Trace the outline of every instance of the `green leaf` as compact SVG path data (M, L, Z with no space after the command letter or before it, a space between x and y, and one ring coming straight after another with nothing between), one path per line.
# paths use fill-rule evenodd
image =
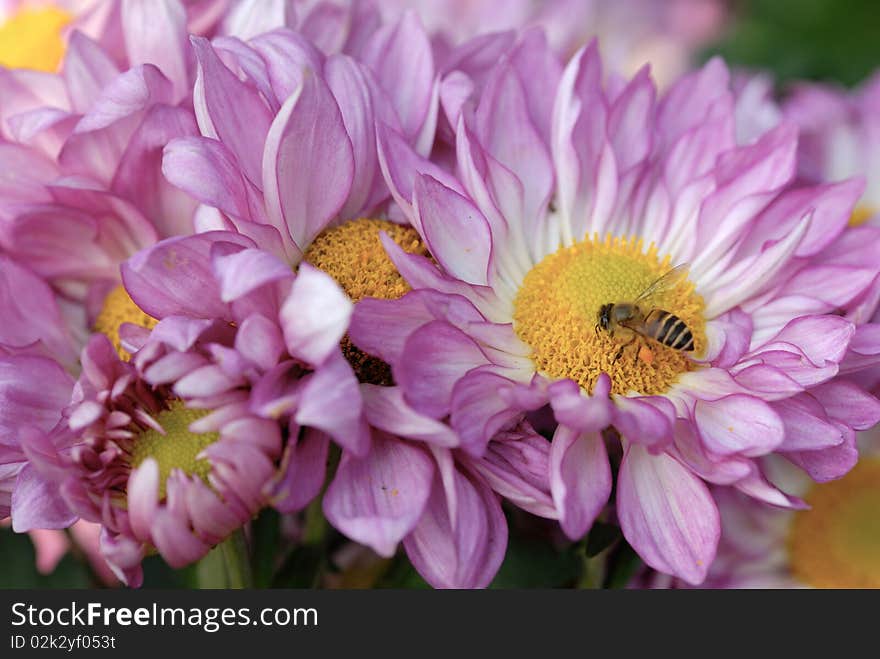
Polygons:
M555 548L546 538L522 538L511 535L504 561L490 588L556 588L569 586L577 580L582 566L576 551L576 544L559 549Z
M275 588L311 588L320 586L320 576L326 563L323 546L307 545L301 545L296 547L275 575L271 585Z
M266 588L270 586L275 570L278 565L280 540L280 525L281 517L274 509L268 508L263 510L253 522L251 528L252 550L252 561L254 580L255 588Z
M612 589L621 589L626 588L633 578L642 567L643 563L639 557L629 544L624 541L622 541L611 562L608 573L609 575L606 583L606 587Z
M393 559L392 564L380 581L376 584L376 588L409 589L429 589L430 587L418 573L403 552L399 552Z
M144 575L143 589L193 589L197 587L196 564L177 570L170 567L160 555L146 557L142 564Z

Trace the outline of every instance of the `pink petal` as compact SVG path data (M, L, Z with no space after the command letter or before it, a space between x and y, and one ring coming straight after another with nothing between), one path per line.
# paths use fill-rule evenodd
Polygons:
M415 567L427 582L437 588L484 588L491 582L502 562L507 544L507 524L496 495L482 482L454 470L452 480L445 488L439 478L435 478L428 503L417 527L404 541L407 554ZM456 499L455 513L450 511L449 500ZM454 490L454 494L446 491L446 487Z
M256 364L263 370L268 370L276 365L285 349L283 336L278 324L259 314L254 314L245 319L238 329L235 340L235 347L243 356Z
M495 492L524 510L545 518L559 519L560 513L551 496L549 479L550 475L549 456L551 445L543 436L537 434L528 424L524 423L513 430L498 434L482 458L469 463L486 481Z
M268 109L254 88L240 81L222 62L206 39L199 37L191 37L199 64L200 83L196 84L196 95L202 94L207 117L199 117L202 133L219 139L235 156L247 178L257 186L262 180L262 165L261 158L272 120ZM208 122L213 133L206 133L204 122ZM197 112L200 104L196 98Z
M362 410L362 403L358 383L350 366L341 353L337 352L315 372L304 379L300 394L299 405L294 418L297 424L317 428L332 436L336 442L358 456L365 455L369 447L370 435Z
M250 217L245 183L237 162L232 154L221 142L201 137L186 137L170 141L165 148L162 169L164 176L173 184L200 201L215 207L228 214L241 217Z
M672 429L676 414L674 407L669 400L661 396L647 396L638 398L622 397L617 397L614 402L614 408L613 422L624 438L655 450L672 439Z
M785 436L784 423L767 403L748 395L732 395L711 402L697 401L694 413L695 422L701 437L709 450L720 455L741 454L748 457L755 457L769 453L781 444Z
M547 403L547 395L541 391L532 391L526 386L484 369L478 368L469 372L456 382L453 389L451 401L451 423L461 438L462 448L472 455L481 456L496 433L525 412L537 409Z
M70 36L64 61L63 74L73 110L81 114L87 111L106 85L119 74L118 68L99 45L78 31L74 31Z
M121 14L122 26L129 63L149 62L155 64L173 83L175 90L175 100L180 100L189 92L188 63L188 50L186 40L186 12L181 4L173 0L128 0L122 4Z
M363 54L364 60L375 72L380 85L389 93L400 117L404 133L409 138L415 137L425 120L431 98L434 79L434 68L431 44L414 11L407 12L396 25L386 26L374 33Z
M856 430L869 430L880 422L880 401L874 396L866 392L853 383L842 380L835 380L826 384L818 386L811 392L824 408L830 418L846 424Z
M62 410L70 404L74 382L61 366L52 360L40 357L20 356L0 357L0 444L12 445L16 443L19 429L26 426L32 426L48 433L60 420Z
M129 519L133 533L140 541L147 542L151 539L151 529L159 503L158 498L160 485L159 480L159 467L155 459L149 458L133 471L129 477L127 488Z
M170 141L180 137L197 134L198 130L191 112L182 108L157 105L149 109L139 127L133 133L118 166L112 185L112 191L121 197L134 203L155 226L161 237L185 234L193 232L193 216L197 205L195 200L169 183L163 175L161 166L164 148Z
M122 276L126 289L136 303L148 314L159 319L174 315L201 318L225 318L230 315L227 305L222 301L218 284L215 280L210 256L212 248L217 242L226 242L245 247L252 246L248 239L233 233L219 231L167 239L148 249L138 253L121 266Z
M364 402L364 413L371 426L395 435L409 439L424 441L441 447L452 448L459 446L459 438L449 426L430 417L422 415L408 406L404 399L402 390L398 387L390 387L362 384L361 391Z
M43 476L31 465L26 465L18 475L12 495L11 514L14 532L21 533L36 529L54 529L67 528L76 521L77 515L73 514L67 504L60 495L58 483Z
M174 568L181 568L200 559L210 550L210 546L195 535L186 520L178 517L172 512L164 508L157 511L152 528L152 536L155 546L169 565Z
M829 421L824 408L812 395L800 394L790 398L775 402L773 407L785 425L785 438L778 448L783 451L814 450L839 445L844 439L843 435L837 427Z
M488 222L474 205L465 198L430 176L422 175L416 179L414 194L415 210L432 254L450 274L468 283L486 286L492 245Z
M325 361L331 353L338 351L338 343L346 333L353 308L352 303L335 281L328 275L304 262L300 267L289 294L281 309L280 318L286 345L291 355L313 365L318 365Z
M262 182L269 221L284 235L289 235L300 250L304 250L344 205L351 188L354 166L351 144L337 104L329 88L316 74L306 75L299 91L288 98L271 124L266 140L262 163Z
M710 565L714 559L720 533L720 523L718 510L705 484L677 461L665 454L651 455L643 447L633 444L627 448L618 474L617 491L617 511L623 533L629 543L648 565L660 571L675 575L694 585L702 582Z
M611 469L603 438L596 432L581 433L560 425L555 432L549 456L550 489L560 517L560 525L568 537L574 540L584 536L608 501L611 493L612 483Z
M273 485L273 505L280 511L286 513L298 512L319 494L324 483L329 442L326 434L312 430L306 430L303 435L294 442L289 444L282 465L282 472L277 483Z
M457 381L473 368L483 365L488 361L476 343L463 332L442 321L434 321L423 326L411 335L405 345L399 366L394 371L395 378L404 390L406 399L414 409L437 418L447 415L450 410L453 389Z
M230 302L246 296L257 289L270 283L293 278L293 274L289 266L274 255L259 249L243 249L223 255L215 249L213 257L215 271L220 284L220 294L222 302Z
M373 438L371 451L360 460L348 453L344 453L336 474L324 497L324 511L327 518L334 526L351 538L369 546L382 556L391 557L398 544L416 525L423 512L430 493L434 469L430 457L422 450L378 432Z

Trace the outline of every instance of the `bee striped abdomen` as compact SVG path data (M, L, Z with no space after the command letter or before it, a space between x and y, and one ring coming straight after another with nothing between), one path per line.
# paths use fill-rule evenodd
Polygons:
M686 351L694 351L694 341L692 332L683 320L671 313L655 308L646 319L647 334L662 344L677 350Z

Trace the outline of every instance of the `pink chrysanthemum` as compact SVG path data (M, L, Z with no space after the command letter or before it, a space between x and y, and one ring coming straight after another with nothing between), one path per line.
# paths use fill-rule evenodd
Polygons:
M546 464L547 448L526 425L495 439L492 458L479 463L459 449L459 437L445 425L406 406L386 364L346 337L353 304L370 297L395 298L409 290L381 247L380 231L393 237L404 250L427 254L414 229L391 221L399 210L389 203L375 142L375 123L395 132L406 148L424 151L431 146L437 99L429 44L415 21L409 15L373 36L362 48L367 67L344 55L324 56L298 34L280 30L243 43L194 41L201 65L196 104L204 137L173 141L166 150L165 175L207 205L201 218L222 230L163 242L133 257L122 269L126 288L140 308L164 322L175 315L228 321L237 327L236 352L223 360L246 361L259 377L250 381L249 408L262 417L279 421L289 447L274 505L296 511L314 497L323 479L330 439L344 449L322 502L326 516L337 529L388 557L402 540L413 563L430 583L439 586L484 586L492 579L504 554L507 529L496 492L539 514L555 516L546 483L535 476ZM224 395L239 384L219 376L220 362L191 373L192 382L210 383L210 396ZM232 96L249 107L245 126L224 102ZM223 49L241 68L245 83L219 61L216 52ZM264 79L248 54L260 56L271 75ZM188 369L189 350L167 359ZM266 290L276 291L277 307L264 306Z
M729 488L716 488L713 492L721 512L722 534L717 556L702 586L708 588L880 588L880 529L876 514L880 501L880 436L875 432L862 433L860 439L861 457L859 463L840 479L826 483L814 483L783 461L771 460L767 462L768 471L790 491L803 498L809 508L795 511L765 505ZM668 575L649 573L640 576L634 584L655 588L677 588L690 586Z
M800 83L783 105L784 115L800 127L800 135L798 168L800 175L808 181L837 181L849 176L862 176L865 180L865 188L850 218L850 227L880 226L880 113L880 74L876 74L858 89L848 92L827 85ZM876 281L862 304L849 312L857 322L870 318L874 324L880 323L880 281ZM880 394L880 367L859 372L857 378L860 383L875 394ZM875 247L869 242L860 249L870 249ZM880 330L874 330L874 339L880 336ZM866 240L869 232L858 234Z
M141 583L140 563L146 552L157 549L171 566L179 567L197 560L246 522L266 504L282 449L278 425L255 416L233 394L213 401L213 407L196 407L176 392L186 390L186 379L157 385L149 385L142 370L120 359L107 338L96 334L82 353L83 373L73 389L71 403L60 423L48 434L32 428L21 429L21 444L30 461L25 482L20 482L13 497L13 521L17 530L49 527L46 497L36 496L36 491L51 492L56 488L74 516L102 524L101 550L119 577L134 587ZM191 342L190 367L194 367L199 352L216 355L231 338L232 330L222 323L207 327L198 321L171 319L158 325L155 334L175 344ZM149 351L161 358L161 344ZM227 364L231 376L245 376ZM154 366L144 355L140 364Z
M856 226L869 221L877 225L880 220L880 109L880 73L852 92L826 85L802 83L796 85L783 107L785 117L800 126L799 171L804 178L811 181L837 181L854 176L863 176L866 181L865 190L851 219L851 225Z
M720 536L718 512L706 482L729 485L749 495L780 506L801 506L766 480L758 458L778 452L820 481L842 476L856 461L855 432L878 421L877 401L853 383L835 377L878 359L873 325L858 326L840 314L860 305L880 271L876 229L846 230L847 219L862 188L861 181L793 189L797 132L785 123L744 147L736 144L733 99L725 66L717 59L677 82L659 102L646 71L627 84L604 84L595 45L579 53L568 65L556 92L552 116L540 116L528 90L536 83L503 58L490 76L475 107L465 103L456 124L457 176L439 176L414 157L387 159L389 181L439 267L384 240L393 262L415 290L397 301L363 301L355 311L350 334L359 347L388 361L410 407L436 419L447 418L472 453L479 453L496 431L547 404L559 422L549 454L549 481L563 530L573 539L583 535L609 500L613 479L606 441L611 428L624 449L616 476L616 516L627 539L649 566L696 584L704 579ZM602 305L632 301L653 282L679 264L688 264L687 277L678 277L643 313L658 309L675 317L664 329L611 332L599 325ZM401 143L387 134L382 149Z
M71 36L61 74L29 74L33 72L2 69L0 76L3 93L0 158L5 169L16 174L5 178L0 193L0 247L19 263L52 284L65 311L66 321L80 344L91 330L105 331L116 340L112 319L129 311L132 303L110 292L120 284L118 265L133 253L165 236L191 232L195 203L161 178L162 147L171 138L196 133L196 124L188 98L189 84L184 24L160 11L154 22L163 33L162 50L148 32L127 41L131 69L123 70L93 41L77 31ZM159 62L164 68L142 62L141 58ZM25 304L13 298L12 304Z
M660 3L650 0L546 0L540 3L529 0L486 0L479 2L464 0L387 0L376 5L388 19L407 9L416 9L435 42L435 48L441 56L451 48L470 38L485 39L489 33L539 27L547 36L548 42L556 52L568 56L597 36L600 40L603 56L611 69L624 74L633 73L647 62L651 61L656 77L666 84L687 69L694 51L717 35L726 17L726 6L718 0L670 0Z

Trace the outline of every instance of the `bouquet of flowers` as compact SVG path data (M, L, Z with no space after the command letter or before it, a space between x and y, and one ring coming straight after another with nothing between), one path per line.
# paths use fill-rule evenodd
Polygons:
M197 586L271 586L294 563L297 585L350 588L423 581L435 588L486 588L523 540L565 572L554 585L637 587L880 587L880 444L868 432L880 418L880 78L849 91L806 82L778 95L768 74L731 70L720 57L693 65L693 51L717 32L727 8L721 2L549 2L209 0L59 0L4 3L0 41L0 511L16 533L31 532L45 572L70 548L89 559L100 582L139 587L148 561L190 571Z

